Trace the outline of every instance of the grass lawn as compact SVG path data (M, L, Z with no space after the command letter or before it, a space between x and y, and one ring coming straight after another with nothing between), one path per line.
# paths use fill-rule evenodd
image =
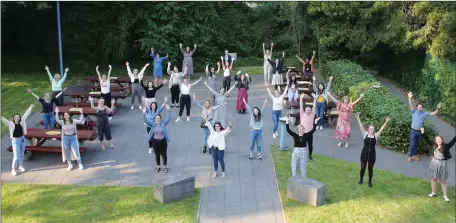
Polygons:
M2 185L2 222L113 222L128 222L132 223L143 222L170 223L168 222L192 223L196 221L199 201L199 196L200 190L196 191L194 196L180 201L164 205L153 199L153 189L150 187L119 187L97 186L55 185L6 184Z
M377 169L374 169L373 188L367 188L368 173L366 169L365 181L364 185L357 185L359 178L359 165L322 156L314 156L314 160L309 162L308 169L308 177L326 184L327 188L327 203L317 208L308 205L304 205L297 201L287 198L287 181L291 174L290 162L292 151L281 152L273 147L272 152L283 206L288 223L321 222L418 222L455 222L455 200L453 188L448 187L451 203L444 202L439 183L437 192L439 196L431 199L426 196L430 193L430 185L429 181Z

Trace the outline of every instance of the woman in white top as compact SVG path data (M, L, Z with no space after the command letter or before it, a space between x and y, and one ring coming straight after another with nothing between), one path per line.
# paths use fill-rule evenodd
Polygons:
M210 133L207 127L204 126L205 122L208 121L211 123L214 123L213 114L212 110L216 110L221 106L219 105L215 106L211 106L211 102L210 100L206 100L203 107L198 101L195 94L193 94L193 98L196 102L199 107L203 109L202 110L201 116L203 119L201 125L201 127L203 131L203 153L206 153L207 151L207 142L209 134ZM211 153L211 151L208 152Z
M269 84L270 78L272 74L272 68L268 60L271 60L272 56L273 43L271 43L271 49L269 50L265 50L265 43L263 43L264 64L263 66L264 70L264 78L265 84Z
M99 79L101 90L101 96L104 100L106 103L107 107L111 107L111 103L110 84L110 75L112 70L112 66L110 64L109 66L109 70L107 76L106 74L100 75L99 68L99 66L96 67L96 71Z
M224 60L223 56L221 57L223 72L224 70L224 75L223 84L222 88L224 88L226 93L230 89L231 81L231 72L234 61L231 62L231 64L227 61L226 60L224 64L223 62Z
M80 170L83 170L83 167L80 154L79 148L79 144L77 134L77 124L83 124L85 119L84 118L82 109L80 112L81 114L79 119L71 119L70 114L66 112L64 114L64 120L59 119L59 109L57 106L55 109L55 118L56 122L62 126L62 132L61 130L62 140L62 156L63 162L67 161L68 165L67 171L71 171L73 168L71 156L71 151L76 159Z
M23 166L23 160L25 149L26 144L24 135L26 135L27 131L26 120L30 114L32 109L34 106L32 103L27 110L22 116L17 113L13 115L13 121L10 121L3 117L2 117L2 123L6 125L9 129L10 137L12 140L13 157L12 164L12 175L15 176L17 175L16 171L17 163L19 164L19 170L23 172L26 170Z
M273 127L273 138L276 138L278 135L277 131L278 127L279 118L281 117L282 109L283 109L284 99L285 95L287 95L288 85L287 85L284 90L283 94L281 96L279 90L275 90L274 95L273 95L268 87L266 87L269 95L272 100L273 109L272 114L272 119L274 124Z
M218 122L215 122L214 126L213 128L211 124L208 120L205 125L207 126L210 132L209 138L208 140L208 144L210 148L210 152L212 149L212 155L214 163L214 172L213 177L215 178L217 175L218 168L218 164L219 162L222 169L222 178L225 178L225 171L224 152L226 147L225 138L230 132L232 126L232 122L231 121L227 129L224 129L222 125Z
M187 117L187 121L190 121L190 117L189 119L190 114L191 102L191 98L190 93L191 87L195 85L202 80L202 77L201 77L195 82L191 84L189 82L187 78L185 76L182 82L179 79L178 81L180 85L180 94L181 92L180 100L179 117L174 121L178 122L182 119L181 118L185 105Z

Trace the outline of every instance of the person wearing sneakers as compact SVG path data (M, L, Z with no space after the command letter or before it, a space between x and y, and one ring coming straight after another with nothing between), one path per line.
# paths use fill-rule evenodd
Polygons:
M101 90L101 96L104 100L106 103L107 107L111 107L111 101L110 86L111 81L110 74L111 76L112 67L113 66L109 65L109 70L107 74L105 74L101 75L99 71L99 66L96 67L96 70L100 84Z
M252 159L255 143L257 147L257 158L261 160L262 158L261 154L262 146L263 127L264 109L268 101L265 98L263 106L261 110L257 107L251 108L248 104L244 98L243 100L244 104L245 104L250 117L249 125L251 129L250 132L250 154L249 159Z
M70 114L66 112L64 114L64 118L62 121L59 117L59 109L57 106L55 109L55 118L56 122L62 126L62 132L61 130L62 138L62 156L63 162L67 161L68 165L67 171L71 171L73 168L71 156L71 152L76 159L80 170L83 170L83 167L80 154L79 148L79 144L77 134L77 124L83 124L85 120L82 109L80 112L81 114L79 119L71 119Z
M438 111L441 107L441 103L437 104L437 109L433 112L428 112L424 111L422 103L418 103L415 108L412 101L413 94L414 93L410 92L408 94L408 98L409 106L412 116L412 121L410 133L410 147L408 155L408 162L412 162L412 159L419 161L420 159L418 155L417 154L417 150L419 146L421 137L421 127L423 126L425 118L430 115L437 115Z
M284 103L284 98L287 94L288 86L287 84L282 94L280 94L279 90L274 90L274 95L272 94L270 89L269 89L266 84L266 87L268 94L272 101L272 110L273 130L273 138L276 138L278 135L277 131L279 122L279 119L281 116Z
M149 63L145 64L145 65L142 70L138 73L138 69L133 69L133 72L131 71L128 60L126 63L127 69L128 74L131 80L132 86L131 84L132 88L131 94L132 94L131 104L131 108L132 110L134 109L134 105L135 97L137 97L139 106L139 109L142 109L140 98L141 91L140 80L144 79L143 78L143 75L146 69L149 65Z
M161 84L157 86L155 86L153 81L148 81L147 86L145 86L142 79L140 81L141 85L145 92L145 98L143 95L143 102L144 106L143 110L143 114L145 114L147 106L148 108L152 102L156 101L155 96L156 92L161 88L162 88L165 83L166 85L167 80L165 79L164 78L163 84Z
M304 110L304 104L303 102L304 94L303 92L300 96L300 123L304 128L304 133L306 133L311 132L312 134L308 134L305 138L308 150L308 156L309 160L312 160L313 145L313 133L314 133L316 129L317 128L312 125L314 125L315 115L315 110L316 106L315 105L316 102L315 99L312 108L310 106L306 106Z
M213 126L213 127L209 120L206 119L205 125L209 129L210 133L208 140L208 145L210 149L211 152L212 149L212 154L214 166L214 171L213 178L217 177L218 165L219 162L222 169L222 178L225 178L225 169L224 154L226 146L225 139L226 136L231 132L232 122L230 122L228 128L224 129L220 122L215 122Z
M183 113L184 107L185 106L187 118L187 121L190 121L190 117L189 119L190 114L191 102L191 97L190 95L191 91L191 87L199 83L202 79L202 77L201 77L196 81L193 83L191 85L186 77L184 77L183 81L179 82L181 95L180 100L179 117L174 121L178 123L181 119Z
M105 150L105 145L104 147L103 141L104 135L110 146L110 148L114 149L118 147L113 145L112 140L110 128L108 118L108 114L113 112L113 108L114 107L109 107L105 105L105 100L101 97L98 101L98 106L96 107L94 106L93 99L90 95L89 99L91 106L92 109L95 110L97 118L97 131L101 146L101 150ZM114 105L114 100L113 98L112 106Z
M360 175L360 179L358 183L359 185L363 184L363 180L366 167L368 167L368 172L369 180L368 187L372 188L373 169L376 159L376 152L375 147L376 143L380 138L381 134L388 123L389 123L390 119L391 118L387 117L385 123L381 127L378 132L375 132L374 126L369 126L368 130L366 131L359 117L360 113L356 113L356 117L362 133L364 141L364 146L362 150L360 159L361 163Z
M24 136L27 132L26 120L30 114L34 106L32 103L30 106L22 116L17 113L13 115L12 121L8 120L2 116L2 123L9 128L10 136L12 143L13 156L12 165L12 170L11 172L14 177L18 174L16 173L17 163L19 166L19 170L25 173L26 169L23 166L23 161L25 150L26 142Z
M446 181L449 175L448 170L447 160L451 159L452 157L449 151L451 147L455 144L456 140L456 136L448 143L446 144L441 136L435 136L435 142L431 142L427 137L423 137L426 142L429 146L431 154L434 154L430 164L429 172L429 176L431 179L431 186L432 192L428 196L432 198L436 196L436 190L437 180L440 180L444 200L449 202L450 200L447 194L447 186ZM424 134L424 128L421 128L421 133Z
M323 83L318 84L318 89L315 84L316 78L317 77L313 76L313 82L314 98L316 98L316 113L317 117L320 117L319 123L317 126L317 130L320 129L320 131L323 130L324 118L324 114L327 106L328 100L328 96L327 92L330 90L331 84L333 77L329 77L329 80L327 88Z
M216 92L218 92L220 88L220 83L218 75L220 71L220 62L217 62L217 72L213 66L209 71L209 63L206 63L206 69L205 67L206 76L208 77L208 81L209 85L204 84L211 90L211 89ZM218 96L218 93L213 93L213 100L215 103ZM234 87L233 85L232 89ZM223 90L225 89L223 88L222 88Z
M156 115L154 120L152 121L145 118L144 121L145 123L151 130L148 135L147 140L148 142L152 141L153 146L155 154L155 158L157 167L156 166L155 172L159 172L161 170L160 165L160 155L163 160L163 170L166 174L168 171L167 166L167 148L170 138L167 132L166 127L171 119L171 113L170 108L168 104L166 104L166 108L168 112L166 119L162 120L162 116L159 114Z
M159 108L156 102L152 102L149 107L146 108L146 111L145 118L152 122L154 121L156 115L160 114L165 106L167 101L167 97L165 97L163 103ZM152 151L153 145L151 141L149 141L149 153L153 152ZM147 134L149 134L151 129L150 127L146 127Z
M204 103L204 106L200 104L198 100L197 99L195 94L193 94L193 98L196 102L198 106L202 109L201 116L203 119L201 125L201 127L203 131L203 153L207 152L208 139L210 132L206 125L204 124L207 122L214 123L213 115L213 111L218 109L221 105L212 106L210 100L206 100ZM209 150L209 154L211 154L211 150Z
M170 76L169 85L171 96L171 107L179 107L179 100L180 88L179 83L181 83L184 76L186 76L186 71L185 67L183 73L178 71L178 70L177 66L174 66L173 70L170 70L171 64L169 61L167 69L167 72Z

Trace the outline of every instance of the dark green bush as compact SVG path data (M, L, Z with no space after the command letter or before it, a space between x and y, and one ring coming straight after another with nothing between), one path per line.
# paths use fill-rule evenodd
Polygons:
M322 74L326 79L330 76L334 77L332 88L332 93L340 97L348 94L353 102L362 93L366 94L363 99L355 108L355 112L360 112L362 120L366 128L371 124L378 130L384 122L387 115L392 119L383 133L380 142L381 145L389 149L405 153L409 151L409 137L411 121L411 113L407 105L403 103L400 99L392 95L389 90L378 82L366 71L361 68L358 64L345 60L339 60L335 61L329 61L322 65ZM434 126L426 121L424 126L428 137L434 137L436 133ZM427 154L429 150L424 143L421 143L417 153L423 154ZM377 85L382 86L378 88L373 88Z

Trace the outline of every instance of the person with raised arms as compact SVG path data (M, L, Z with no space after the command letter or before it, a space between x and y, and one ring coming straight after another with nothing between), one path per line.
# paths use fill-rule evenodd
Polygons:
M208 77L208 81L210 88L208 89L212 90L211 89L216 92L219 91L220 87L220 81L218 75L220 71L220 62L217 62L217 72L213 66L209 71L209 63L206 63L206 69L205 67L206 76ZM216 102L216 98L218 93L217 94L213 94L213 101ZM224 88L221 89L225 90Z
M103 143L104 137L105 136L107 141L108 141L110 148L114 149L117 148L112 142L111 140L112 140L110 128L108 118L108 114L113 112L113 107L109 107L105 105L105 99L101 98L98 100L98 104L95 108L93 101L93 97L89 96L89 100L91 105L91 108L95 110L97 118L97 131L101 146L101 150L105 150L105 147ZM111 103L113 106L114 101Z
M317 117L320 117L319 123L317 127L317 131L319 128L321 132L323 130L324 118L324 114L327 106L328 100L328 96L327 92L330 90L331 84L333 77L329 77L329 81L327 87L325 87L324 83L319 83L318 86L315 84L316 78L317 77L313 76L313 83L314 97L316 101L316 111Z
M160 165L161 164L160 159L160 155L163 160L163 169L164 173L168 173L168 168L166 167L167 163L167 147L170 140L166 127L171 119L171 113L170 108L168 104L166 104L166 108L168 112L166 119L162 120L162 116L159 114L155 115L154 121L149 121L151 120L145 118L145 123L151 130L148 135L147 140L148 142L152 142L155 154L155 158L157 167L156 166L155 172L159 172L161 170Z
M236 111L240 114L245 114L246 109L247 109L245 104L244 101L248 102L248 96L249 84L250 84L252 80L247 73L241 75L241 71L238 71L235 77L236 84L235 85L238 89L237 95L236 106ZM240 75L240 77L237 76Z
M37 95L30 89L26 90L41 103L42 107L43 114L42 115L43 124L45 129L53 129L55 126L54 113L53 111L54 103L58 104L57 103L58 98L63 97L64 96L61 96L66 89L65 87L63 90L52 98L51 99L51 95L49 92L45 92L44 97L45 98L41 98Z
M151 49L150 56L153 60L154 64L153 74L154 78L154 83L158 85L159 84L161 84L161 80L163 77L163 69L162 65L163 61L168 60L168 54L164 57L160 57L160 54L154 52L154 48L152 47Z
M163 104L159 107L155 101L151 103L149 107L146 108L145 118L152 122L154 121L156 115L161 113L166 104L167 100L167 96L166 98L165 96ZM153 152L152 151L153 146L151 141L149 141L149 153ZM151 129L149 128L151 127L146 127L147 134L149 134Z
M63 83L64 83L67 77L67 73L69 70L69 68L67 68L66 67L65 72L62 78L61 77L59 73L56 73L53 78L48 66L45 66L45 70L46 70L48 75L51 82L52 88L52 98L57 99L56 101L55 99L55 104L58 106L63 106L64 104L64 97L57 97L58 94L62 92L63 87Z
M110 88L111 80L110 82L110 77L112 69L112 67L113 66L109 65L109 70L107 74L105 74L101 75L99 71L99 66L96 67L96 70L100 84L101 92L101 96L104 100L104 102L106 102L107 107L111 108L111 102L114 101L115 103L115 100L111 100Z
M193 65L193 61L192 57L196 50L197 46L198 45L194 44L194 48L191 52L190 47L186 47L185 51L182 47L182 43L180 43L179 46L182 53L184 57L183 62L182 70L184 70L185 67L187 67L187 72L186 76L189 80L194 73Z
M173 70L170 69L171 65L171 62L168 62L167 72L170 76L169 85L171 96L171 107L175 107L173 106L179 107L179 100L180 88L179 84L182 82L182 78L187 75L185 74L186 70L184 67L183 71L184 73L178 71L178 70L177 66L174 66Z
M226 178L225 170L225 166L224 157L226 146L226 137L231 131L232 126L232 122L230 122L228 128L224 129L220 122L216 122L212 125L208 120L205 123L210 132L208 140L208 145L210 148L210 152L212 149L212 154L214 166L214 171L213 178L217 177L218 167L219 162L222 169L222 178Z
M219 108L215 110L214 117L214 121L216 122L220 122L222 126L225 126L227 117L227 111L225 99L236 86L237 85L233 85L228 92L225 92L224 88L220 88L220 92L216 92L207 82L203 82L211 92L216 96L215 105L220 106Z
M129 65L129 64L128 60L126 63L127 69L128 74L131 80L132 85L131 96L132 94L131 104L131 108L133 111L134 107L135 98L136 96L138 101L139 107L139 109L142 109L141 102L141 96L140 98L141 93L141 89L140 80L142 84L143 75L146 69L149 65L149 63L146 63L145 65L139 73L138 74L138 69L133 69L133 73Z
M231 84L231 73L232 67L234 63L234 61L229 62L229 60L227 61L226 62L223 56L221 58L222 62L223 60L222 66L224 73L223 86L222 86L227 92L230 88ZM231 56L228 55L230 59L231 61Z
M286 53L282 52L282 57L280 60L277 58L274 63L271 59L268 59L268 61L272 67L272 71L273 75L272 80L272 85L274 85L276 91L277 90L278 90L280 85L284 84L283 83L282 71L284 62L284 58L285 54Z
M272 55L273 43L271 43L271 49L269 50L270 49L265 50L265 43L263 43L263 51L264 61L263 65L264 71L264 78L265 84L269 84L272 73L272 69L271 65L268 60L270 60L272 59Z
M199 103L197 99L195 94L193 94L193 98L196 102L198 106L202 109L201 115L202 119L202 122L200 126L202 128L203 132L203 153L207 153L207 141L210 133L209 130L205 124L206 121L210 121L211 125L214 123L213 114L214 109L216 111L220 106L221 105L212 106L210 100L206 100L204 103L204 106ZM211 150L209 150L209 154L211 154Z
M186 77L184 77L182 82L179 82L181 95L180 100L179 117L174 121L177 122L181 121L182 113L183 115L184 106L185 106L187 118L187 121L190 121L189 115L190 117L191 99L191 95L190 97L191 91L191 87L199 83L202 79L202 77L201 77L196 81L193 83L191 85Z
M274 95L272 94L270 89L269 89L266 84L266 87L268 94L272 101L272 110L273 130L273 138L275 138L278 136L277 129L278 131L279 118L281 117L284 103L284 97L286 96L288 88L288 84L285 88L282 94L280 94L279 90L274 90Z
M304 133L312 132L312 134L308 134L305 138L308 150L308 156L309 160L313 160L312 154L313 150L313 133L315 132L316 128L314 125L315 115L316 101L314 100L312 108L309 106L305 106L305 110L304 108L304 104L303 100L304 96L303 92L300 96L300 100L299 104L300 108L300 125L304 127Z
M261 152L262 150L262 145L263 129L264 109L268 101L269 100L265 99L261 110L257 107L251 108L248 104L244 98L243 101L246 106L249 113L250 118L249 125L251 129L250 132L250 152L249 159L253 159L253 154L255 143L257 147L257 159L262 160Z

